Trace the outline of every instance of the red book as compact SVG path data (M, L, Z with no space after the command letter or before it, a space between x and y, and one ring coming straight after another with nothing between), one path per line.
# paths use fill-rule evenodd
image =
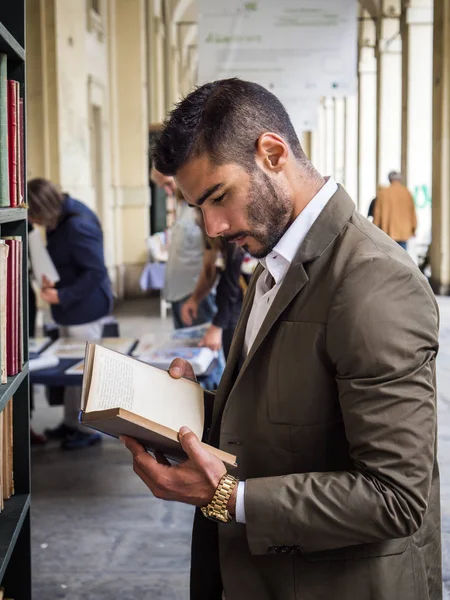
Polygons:
M17 253L15 269L16 267L16 312L17 316L15 324L16 328L16 362L17 372L21 372L23 365L23 327L22 323L23 307L23 279L22 275L23 255L23 245L21 236L15 238Z
M19 126L18 130L19 134L18 141L19 139L19 152L18 156L19 172L18 176L19 184L19 195L20 203L25 202L25 164L24 157L25 151L24 128L24 102L22 98L19 98L19 109L18 113L19 119ZM20 93L20 88L17 92Z
M17 268L17 242L12 239L6 239L6 243L9 247L7 267L7 308L6 312L7 326L7 376L13 376L18 373L17 360L17 297L18 299L16 278Z
M10 206L15 208L18 204L18 147L17 143L18 137L18 121L17 117L18 111L18 82L12 80L8 80L8 155L9 177Z

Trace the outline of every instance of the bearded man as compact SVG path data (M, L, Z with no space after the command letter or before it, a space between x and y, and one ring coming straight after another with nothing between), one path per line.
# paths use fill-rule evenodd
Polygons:
M237 455L238 468L228 474L223 463L202 448L194 434L183 427L178 435L190 459L175 467L155 461L135 440L126 439L136 471L157 497L197 505L192 548L191 593L192 600L330 600L438 600L441 596L439 480L436 453L436 409L435 362L438 345L438 310L429 284L404 251L384 233L359 214L345 190L331 178L324 178L305 156L285 109L273 94L258 85L232 78L203 85L186 97L170 115L155 150L154 160L158 170L173 177L188 202L201 210L209 237L220 236L245 248L260 261L247 292L222 381L216 395L207 442ZM193 377L191 367L180 359L171 366L171 376Z

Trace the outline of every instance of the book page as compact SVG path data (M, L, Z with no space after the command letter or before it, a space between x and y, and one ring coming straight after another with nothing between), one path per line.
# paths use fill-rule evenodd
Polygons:
M92 374L86 407L86 412L115 408L123 408L143 417L177 431L183 426L187 426L201 438L203 432L204 416L203 390L199 385L185 380L175 380L166 372L95 344Z
M39 286L42 286L43 276L45 275L50 281L54 283L58 282L60 278L52 260L44 244L40 233L37 229L33 229L28 236L29 249L33 274Z

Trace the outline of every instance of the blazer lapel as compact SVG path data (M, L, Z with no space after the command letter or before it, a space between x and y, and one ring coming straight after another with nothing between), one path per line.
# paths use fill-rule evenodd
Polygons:
M241 315L238 323L224 374L215 399L211 427L210 440L214 441L215 430L219 425L225 404L247 369L258 349L266 338L284 311L309 281L304 265L322 255L346 225L355 211L355 204L339 184L337 191L329 201L309 231L301 245L271 306L251 348L241 368L237 374L238 363L242 350L249 316L253 305L256 283L264 268L260 264L256 269L246 295Z

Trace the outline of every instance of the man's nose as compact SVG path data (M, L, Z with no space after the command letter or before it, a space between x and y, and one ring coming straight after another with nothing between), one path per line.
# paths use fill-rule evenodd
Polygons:
M204 210L203 214L206 232L208 236L213 238L218 237L229 231L229 225L227 220L217 215L214 216L210 214L207 214Z

